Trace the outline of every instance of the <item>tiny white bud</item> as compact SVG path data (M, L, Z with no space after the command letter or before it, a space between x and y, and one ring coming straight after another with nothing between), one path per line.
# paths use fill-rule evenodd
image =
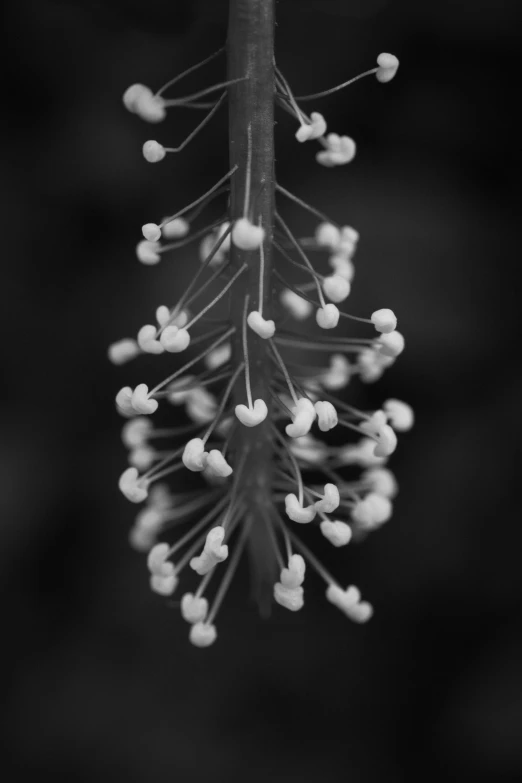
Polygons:
M215 626L211 624L207 624L203 622L196 622L191 628L189 636L190 642L194 645L202 648L207 647L213 644L217 637L217 632Z
M192 624L203 622L208 612L208 601L203 597L197 597L191 593L185 593L181 600L181 614L186 621Z
M144 157L148 162L154 163L159 162L164 159L166 155L166 151L163 145L154 140L149 140L144 143L142 150Z
M297 554L292 554L289 559L288 564L288 568L284 568L281 570L280 579L282 585L288 588L294 588L302 585L304 578L306 567L305 561L301 555Z
M125 417L132 417L137 414L132 406L132 389L129 387L123 387L117 394L115 400L117 409L120 414Z
M156 340L157 330L155 326L151 324L147 324L140 328L137 337L137 342L142 351L152 354L160 354L164 352L164 348L160 341Z
M349 362L343 354L333 354L330 358L330 368L321 373L320 380L325 389L332 390L338 390L343 388L349 383L351 371L351 367Z
M190 343L190 334L186 329L178 327L172 324L166 327L163 331L160 337L160 341L163 347L169 352L176 353L184 351Z
M210 530L207 535L205 544L201 555L190 559L190 567L202 576L209 572L219 563L227 559L228 555L228 546L222 544L225 534L225 529L221 526L216 526Z
M150 89L146 88L138 93L133 103L134 111L140 118L148 122L155 123L162 121L166 115L165 100L160 96L154 95Z
M295 438L308 434L315 419L317 414L313 404L309 398L301 397L292 409L292 413L293 419L292 423L286 426L285 431L290 437Z
M382 410L378 410L371 415L367 420L361 422L360 428L370 435L373 436L378 436L382 428L387 422L386 414Z
M414 416L413 409L406 403L396 399L389 399L384 403L383 408L393 429L400 432L407 431L413 427L414 421Z
M158 409L158 401L149 397L148 386L144 384L139 384L134 390L132 396L132 406L137 413L146 414L152 414Z
M161 229L158 224L152 223L147 223L142 226L142 233L145 239L150 242L157 242L161 237Z
M227 363L230 360L232 352L231 344L227 342L219 346L209 353L204 359L206 366L210 369L216 369Z
M143 240L137 244L136 251L137 257L140 262L147 265L156 265L160 260L159 250L160 246L156 241Z
M139 503L146 499L148 492L148 487L149 483L147 479L139 478L137 469L134 467L129 467L121 474L119 481L119 489L127 499L134 503Z
M147 566L151 574L153 574L164 577L170 576L175 573L175 569L173 563L168 560L170 553L170 548L168 544L164 542L154 546L149 553L147 559Z
M253 225L245 216L237 220L234 224L231 234L233 243L239 248L245 250L251 250L259 248L265 236L265 230L260 226Z
M169 239L178 238L182 238L188 234L190 229L190 225L186 219L182 217L177 217L163 225L162 232L163 236Z
M390 426L386 424L380 430L378 434L379 440L373 453L378 457L388 457L395 451L397 443L397 437L394 431Z
M304 593L303 588L299 586L292 588L286 587L278 581L274 586L274 599L278 604L291 611L298 611L304 606Z
M263 339L270 339L276 332L274 320L265 320L258 311L251 311L247 318L247 322L251 329Z
M332 483L327 483L324 488L324 497L314 503L316 510L323 513L331 513L339 507L340 501L340 494L336 485Z
M122 431L122 441L127 448L135 448L144 445L153 429L152 422L146 417L136 417L124 424Z
M336 275L340 276L350 283L352 282L355 272L355 268L353 262L343 254L336 253L329 257L329 263Z
M331 329L336 327L338 323L340 315L338 308L333 304L327 304L322 308L318 308L316 315L317 324L324 329Z
M394 331L397 326L397 319L392 310L385 308L372 312L371 320L378 332L385 333L387 334Z
M124 92L123 97L123 102L128 111L135 113L136 109L135 108L136 103L139 96L146 92L152 94L149 88L144 85L140 84L133 84Z
M376 73L376 77L379 82L384 83L391 81L397 72L399 65L399 61L397 57L388 53L381 53L377 58L378 69Z
M173 574L165 577L154 574L150 578L150 585L152 590L158 594L165 596L169 596L173 594L177 585L178 581L177 577Z
M401 354L405 346L404 336L399 331L393 331L386 334L382 334L378 340L377 345L380 351L384 356L394 358Z
M338 423L338 415L336 410L332 403L327 401L317 401L314 406L317 413L319 429L323 432L326 432L334 428Z
M320 246L335 250L341 239L341 231L334 225L327 222L323 222L318 225L315 232L315 239Z
M337 521L323 520L320 525L321 531L325 538L327 538L333 546L339 547L347 545L350 541L352 537L352 531L348 524L341 521Z
M151 467L156 457L156 454L155 450L148 446L140 446L133 449L129 452L129 463L140 471L146 471Z
M316 509L314 505L310 505L306 507L301 505L296 495L292 493L286 495L285 500L285 508L287 516L294 521L300 523L305 524L313 521L316 515Z
M338 303L344 301L349 296L351 288L350 282L342 276L337 274L326 276L323 280L322 285L325 295L333 302Z
M141 352L136 341L130 338L125 338L110 345L108 349L108 357L111 362L116 365L121 365L134 358Z
M240 404L235 407L235 415L244 426L251 427L256 426L266 419L268 412L267 404L261 399L256 399L252 409L243 404Z
M218 449L213 449L208 453L207 460L207 468L217 476L226 477L232 474L233 470L226 460L222 453Z
M313 309L313 305L290 289L283 289L281 296L281 302L296 320L305 320L311 313Z
M194 472L200 472L205 468L208 455L204 448L204 444L201 438L194 438L186 444L182 457L183 464L190 470Z
M164 305L159 305L156 310L156 319L159 325L159 326L163 326L169 321L170 317L170 311L168 307Z
M317 112L312 112L310 116L311 122L309 123L302 122L295 135L297 140L300 142L316 139L324 135L327 127L326 122L321 114Z
M393 498L398 493L398 488L396 480L393 474L389 469L383 468L370 468L363 472L361 476L361 480L368 485L371 491L376 493L385 497Z

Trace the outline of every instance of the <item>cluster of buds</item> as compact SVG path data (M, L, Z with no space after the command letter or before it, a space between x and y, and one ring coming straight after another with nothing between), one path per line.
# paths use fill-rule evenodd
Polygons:
M109 358L117 365L149 353L174 363L159 382L121 388L116 397L117 411L126 418L121 439L129 451L129 465L120 478L120 491L133 503L143 504L130 531L130 545L147 556L152 591L164 596L173 595L186 568L188 581L200 579L181 599L181 614L191 627L189 637L194 646L207 647L218 637L214 621L245 548L249 548L255 568L271 579L272 599L290 612L303 608L306 562L326 581L326 599L357 623L368 620L373 610L354 585L344 590L296 534L299 525L309 525L338 549L389 520L398 485L386 465L397 444L397 435L413 426L413 412L406 403L390 398L377 410L359 410L335 395L352 383L373 383L398 357L405 346L393 311L384 307L361 317L338 307L350 296L359 234L353 227L337 223L272 180L273 151L260 151L260 121L240 112L257 87L249 73L238 70L231 79L183 98L167 99L163 96L185 73L155 93L144 85L133 85L124 94L125 107L146 122L160 123L172 106L211 110L183 143L169 147L151 139L143 145L143 156L153 164L182 149L203 129L229 97L233 106L231 169L197 200L157 222L145 222L136 252L139 262L150 266L192 242L198 242L201 262L189 287L174 304L158 306L154 322L143 325L136 335L110 345ZM278 104L297 120L297 142L316 141L322 148L315 157L322 166L349 164L356 151L351 138L328 132L323 115L303 112L301 101L323 97L345 86L297 99L270 56L263 67L271 69L268 110ZM281 215L275 199L289 199L314 216L312 236L297 238ZM164 480L183 470L199 474L200 487L181 493L173 492ZM380 54L375 67L355 79L374 74L381 83L391 80L399 64L393 55ZM198 222L209 202L227 195L227 214L217 222L201 226ZM184 406L185 424L175 427L155 425L151 417L159 409L167 419L169 406ZM367 332L363 337L331 336L336 326L358 321ZM302 322L314 314L317 333L304 335L291 326L291 318ZM329 357L315 366L298 364L296 350ZM338 427L357 438L333 446L329 433ZM207 596L210 580L217 573L223 576L211 602ZM288 281L284 268L298 270L303 282ZM222 94L211 105L200 100L216 91ZM185 363L168 354L189 353ZM171 529L181 527L182 535L172 536ZM235 57L236 72L242 58Z

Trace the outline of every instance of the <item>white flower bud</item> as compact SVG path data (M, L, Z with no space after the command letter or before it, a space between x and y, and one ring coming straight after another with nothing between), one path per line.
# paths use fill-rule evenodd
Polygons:
M206 467L217 476L227 477L232 474L233 470L219 450L213 449L208 454Z
M380 430L378 434L379 441L374 450L375 457L388 457L395 451L397 444L397 437L394 431L390 426L386 424Z
M160 246L158 242L154 241L143 240L137 244L136 251L137 257L140 262L147 265L156 265L160 260L159 250Z
M145 240L156 243L161 237L161 229L158 224L152 223L147 223L142 226L142 233Z
M123 98L123 102L128 111L135 113L135 106L138 99L143 93L147 92L152 94L149 88L144 85L140 84L132 84L124 93Z
M350 282L342 276L338 274L335 274L330 276L326 276L323 280L322 285L325 295L333 302L338 303L344 301L349 296L351 288Z
M321 247L325 247L335 251L341 239L341 232L336 226L330 223L324 222L318 225L315 232L315 238L317 242Z
M158 594L164 596L169 596L173 594L178 583L177 577L173 574L165 577L154 574L150 578L150 585L152 590Z
M324 329L331 329L337 326L340 316L338 308L333 304L327 304L322 308L318 308L316 315L317 324Z
M301 506L297 497L295 494L288 494L285 498L285 508L287 516L294 521L300 523L305 524L313 521L316 515L316 510L314 504L306 507Z
M187 220L181 216L167 222L162 229L163 238L173 239L182 238L189 234L190 226Z
M385 333L387 334L394 331L397 325L397 319L392 310L385 308L372 312L371 320L378 332Z
M129 361L139 355L140 351L139 347L136 341L130 338L125 338L110 345L108 349L108 357L111 362L116 365L121 365Z
M350 542L352 535L351 527L342 521L337 521L323 520L320 525L321 532L333 546L338 547L345 546Z
M201 472L205 467L208 454L205 450L203 441L199 438L194 438L186 444L182 457L183 464L190 470L194 472Z
M326 432L334 428L338 423L338 415L336 410L332 403L327 401L317 401L314 406L317 413L319 429L323 432Z
M280 299L283 305L291 314L296 320L305 320L311 313L313 309L313 305L309 302L301 297L293 291L289 289L283 289Z
M121 474L119 481L119 489L127 499L134 503L139 503L146 499L148 492L148 487L149 483L147 479L139 478L137 469L134 467L129 467Z
M207 355L204 360L206 365L209 369L216 369L227 363L231 357L232 351L230 343L226 342L216 348Z
M222 544L225 534L225 529L221 526L216 526L210 530L207 535L205 544L201 555L191 559L190 566L197 573L202 576L206 574L219 563L224 561L228 556L228 546Z
M132 396L132 406L137 413L144 414L152 414L157 410L158 406L157 400L150 398L149 399L148 386L144 384L139 384L134 390Z
M327 483L324 488L324 497L314 503L316 510L323 513L331 513L339 507L340 501L340 494L336 485L332 483Z
M132 389L129 387L123 387L117 394L115 399L117 410L123 417L132 417L137 414L132 406Z
M317 112L312 112L310 116L311 122L307 123L302 122L300 127L295 134L296 138L299 142L316 139L324 135L327 127L326 122L321 114Z
M157 328L152 324L147 324L141 327L137 335L137 342L142 351L152 354L156 354L158 355L164 352L164 348L160 341L156 339L157 335Z
M184 351L190 343L190 334L186 329L178 327L172 324L166 327L163 331L160 337L161 345L169 352L176 353Z
M384 403L383 408L387 415L389 422L394 430L401 432L410 430L413 426L414 422L414 416L413 409L407 403L394 399L389 399Z
M292 423L286 426L285 431L290 437L295 438L308 434L316 417L316 412L313 403L307 398L301 397L292 409L293 420Z
M388 53L381 53L377 58L378 69L376 73L376 77L379 82L384 83L391 81L397 72L399 65L399 61L397 57Z
M294 554L290 556L288 563L288 568L282 568L280 576L280 581L284 587L291 588L295 588L301 586L304 580L306 565L302 556L298 554Z
M134 111L141 119L151 123L156 123L162 121L166 115L165 100L160 96L154 95L150 89L146 88L138 93L133 103Z
M147 558L147 566L151 574L166 577L173 575L175 572L174 564L168 560L170 553L170 548L168 544L163 542L156 545L151 549Z
M403 335L397 331L392 331L392 332L384 334L378 339L377 344L381 353L382 354L387 357L395 358L403 352L405 344Z
M153 429L152 422L146 417L137 417L125 423L122 429L122 441L127 448L135 448L144 445Z
M149 140L144 143L142 150L144 157L148 162L154 163L159 162L164 159L166 155L166 151L163 145L154 140Z
M385 497L393 498L398 493L398 488L396 480L393 474L389 469L383 468L371 468L363 472L361 479L364 483L368 485L371 491Z
M260 226L253 225L248 219L244 217L237 220L234 224L231 234L233 243L239 248L245 250L251 250L259 248L265 236L265 230Z
M278 604L291 611L298 611L304 606L304 600L303 596L304 592L302 587L289 588L278 582L274 586L274 599Z
M192 625L189 636L190 642L194 645L202 648L207 647L213 644L217 637L217 632L215 626L211 624L207 624L203 622L199 622Z
M265 320L258 311L251 311L247 318L247 322L251 329L263 339L270 339L276 332L274 320Z
M256 426L266 419L268 412L267 404L261 399L256 399L252 409L243 404L240 404L235 407L235 415L244 426L251 427Z
M203 622L208 612L208 601L203 597L197 597L190 593L183 594L181 601L181 614L186 621L192 624Z

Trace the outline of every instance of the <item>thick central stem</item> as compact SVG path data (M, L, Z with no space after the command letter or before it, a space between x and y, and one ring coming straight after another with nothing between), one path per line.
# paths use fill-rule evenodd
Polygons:
M232 179L230 211L231 219L242 218L245 204L245 186L250 183L248 217L257 225L261 224L265 230L264 253L263 318L271 319L273 294L271 273L275 186L274 163L274 0L230 0L227 50L229 79L248 78L229 87L229 107L230 166L239 166ZM249 513L254 517L251 529L250 548L258 579L258 586L262 591L269 584L272 589L275 566L275 558L264 520L271 498L273 451L273 438L270 428L272 402L269 390L272 372L268 343L249 329L248 338L251 382L253 398L262 398L270 409L266 421L253 428L239 426L236 443L243 496L248 499ZM232 262L235 269L246 263L248 268L235 285L232 298L232 320L236 328L234 351L236 363L242 358L241 338L244 297L250 295L250 310L259 309L260 250L243 251L232 245ZM246 403L245 389L238 383L235 394L237 403ZM247 178L249 135L252 149L250 173Z

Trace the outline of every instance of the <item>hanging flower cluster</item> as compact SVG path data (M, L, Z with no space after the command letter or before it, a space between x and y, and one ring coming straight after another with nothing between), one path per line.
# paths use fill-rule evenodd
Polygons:
M386 463L397 446L397 434L413 427L413 412L406 403L389 398L379 410L362 411L340 400L335 394L351 383L373 383L403 352L404 340L393 312L384 307L362 317L338 308L350 296L359 234L352 226L340 225L275 182L275 197L292 200L315 217L313 237L296 238L278 210L274 211L274 230L267 234L256 205L258 196L250 182L254 142L248 126L248 160L244 172L236 165L200 198L161 221L145 223L136 253L141 264L154 265L191 242L199 242L200 265L190 285L176 303L157 307L154 322L143 325L136 336L111 344L108 357L117 365L146 354L156 354L172 370L158 382L122 388L115 397L117 410L126 420L121 437L129 452L129 466L122 474L118 486L129 502L142 504L130 533L131 546L146 555L152 591L171 597L182 578L188 591L181 596L181 615L190 625L190 642L207 647L216 639L215 619L245 547L264 573L274 574L270 589L276 603L292 612L303 608L306 564L314 568L326 583L326 599L357 623L366 622L374 611L355 586L341 587L296 534L300 525L312 526L336 548L377 529L390 519L397 484ZM142 146L145 159L154 164L183 149L219 111L235 78L182 98L166 99L163 94L186 74L215 58L219 52L154 92L142 84L129 87L123 98L126 108L148 123L161 123L170 107L211 109L194 131L175 148L150 139ZM296 98L282 73L276 67L274 103L295 117L297 142L318 142L317 163L329 167L348 164L355 156L355 144L349 137L327 132L327 121L316 111L307 116L299 102L330 94L351 82L316 95ZM225 213L221 220L199 228L198 220L209 202L227 195L240 177L245 196L242 214ZM187 423L180 427L154 427L152 416L160 407L184 406ZM164 480L181 471L199 472L201 485L193 491L173 492ZM374 74L380 82L390 82L398 69L396 57L381 53L374 68L355 78ZM332 337L332 330L347 320L360 323L365 332L361 337ZM298 349L327 356L327 362L312 367L295 361ZM315 316L317 335L306 337L289 324ZM328 443L329 433L338 427L355 436L341 446ZM254 268L258 277L253 288L238 287ZM284 269L298 269L303 283L290 283ZM221 96L209 105L200 99L217 91ZM168 355L190 352L185 364ZM212 578L222 578L210 602ZM268 250L273 258L268 274L264 264ZM239 307L238 319L226 314ZM309 257L313 252L320 261L313 264Z

